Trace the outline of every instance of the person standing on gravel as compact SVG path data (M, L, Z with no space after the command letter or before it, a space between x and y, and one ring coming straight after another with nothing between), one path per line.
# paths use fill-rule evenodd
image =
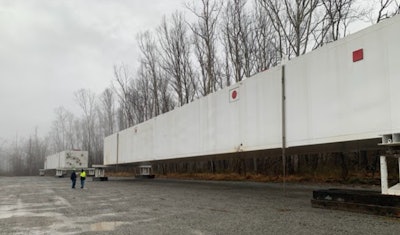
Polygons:
M75 170L74 168L71 174L70 178L72 182L72 188L75 188L77 175L76 176Z
M85 173L84 169L82 169L80 174L81 186L82 190L84 187L84 185L86 177L86 171Z

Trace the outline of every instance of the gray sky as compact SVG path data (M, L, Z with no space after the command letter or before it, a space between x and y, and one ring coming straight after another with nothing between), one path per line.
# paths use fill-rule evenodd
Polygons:
M79 116L80 111L75 102L74 92L82 88L87 89L99 94L110 85L113 79L113 65L124 63L133 68L137 61L137 52L136 37L139 32L146 30L152 30L161 23L163 15L168 16L177 10L184 10L184 0L6 0L0 0L0 144L2 139L13 139L17 137L26 137L34 132L36 126L40 136L46 136L55 117L54 110L61 106ZM356 27L349 32L356 32L361 27Z
M25 137L34 132L36 126L40 136L46 135L54 118L54 111L56 107L62 106L76 114L74 92L82 88L89 89L98 94L111 84L113 77L113 65L124 63L130 65L135 65L137 58L137 49L135 39L138 32L148 29L154 29L161 21L162 15L169 15L177 10L183 10L183 0L28 0L0 0L0 139L13 139L17 136Z

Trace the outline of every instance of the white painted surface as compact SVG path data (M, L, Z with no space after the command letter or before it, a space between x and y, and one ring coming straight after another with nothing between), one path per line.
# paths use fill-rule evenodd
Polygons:
M288 146L295 146L373 138L386 133L398 132L400 128L400 111L399 107L400 95L397 91L400 87L400 78L398 73L400 49L399 45L400 37L400 17L393 18L336 42L327 45L304 56L294 59L286 64L287 133ZM352 52L358 49L364 49L364 59L354 63L352 59Z
M380 156L380 165L381 183L381 193L384 194L388 194L388 185L387 164L386 157L384 156Z
M383 155L384 156L380 156L380 164L381 184L381 193L384 194L391 195L395 195L400 196L400 183L398 183L390 187L389 188L388 175L387 161L386 159L387 157ZM398 156L397 158L399 169L399 178L400 176L400 159Z
M242 144L242 150L248 151L269 148L280 148L281 142L281 68L275 68L266 73L261 73L240 83L234 85L233 87L240 95L237 100L232 101L231 94L232 87L227 88L140 124L122 131L118 133L119 137L117 142L117 133L104 139L104 161L105 165L169 159L184 157L189 157L213 154L230 153L238 151L238 147Z
M63 151L46 157L45 163L44 165L44 169L54 169L59 168L63 169L82 168L87 168L88 166L88 152L86 151L77 151L69 150L67 151Z
M104 148L103 157L104 161L103 162L104 165L108 165L117 163L117 161L116 157L118 153L117 152L118 141L117 141L119 133L115 133L115 134L109 136L104 139Z
M391 187L387 190L387 194L391 195L395 195L400 196L400 183L397 183L397 184Z
M398 71L400 51L400 15L343 39L325 46L308 54L285 63L286 77L286 146L290 147L376 138L383 134L400 132L400 111L399 107L400 95L400 78ZM282 144L282 94L281 73L282 67L280 66L258 74L239 83L131 128L119 132L119 142L116 134L106 138L104 144L104 164L128 163L237 152L241 144L241 151L280 148ZM353 63L352 52L359 49L364 49L364 59ZM232 90L238 93L237 99L232 99Z

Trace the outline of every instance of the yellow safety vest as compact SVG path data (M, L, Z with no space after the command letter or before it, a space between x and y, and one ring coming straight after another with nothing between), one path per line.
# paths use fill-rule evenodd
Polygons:
M80 177L86 177L86 172L84 171L80 173Z

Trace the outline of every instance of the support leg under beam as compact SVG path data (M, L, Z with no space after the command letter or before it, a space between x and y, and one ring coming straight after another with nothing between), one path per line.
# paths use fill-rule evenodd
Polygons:
M380 164L381 182L381 193L384 194L388 194L388 178L387 167L386 156L380 156Z

